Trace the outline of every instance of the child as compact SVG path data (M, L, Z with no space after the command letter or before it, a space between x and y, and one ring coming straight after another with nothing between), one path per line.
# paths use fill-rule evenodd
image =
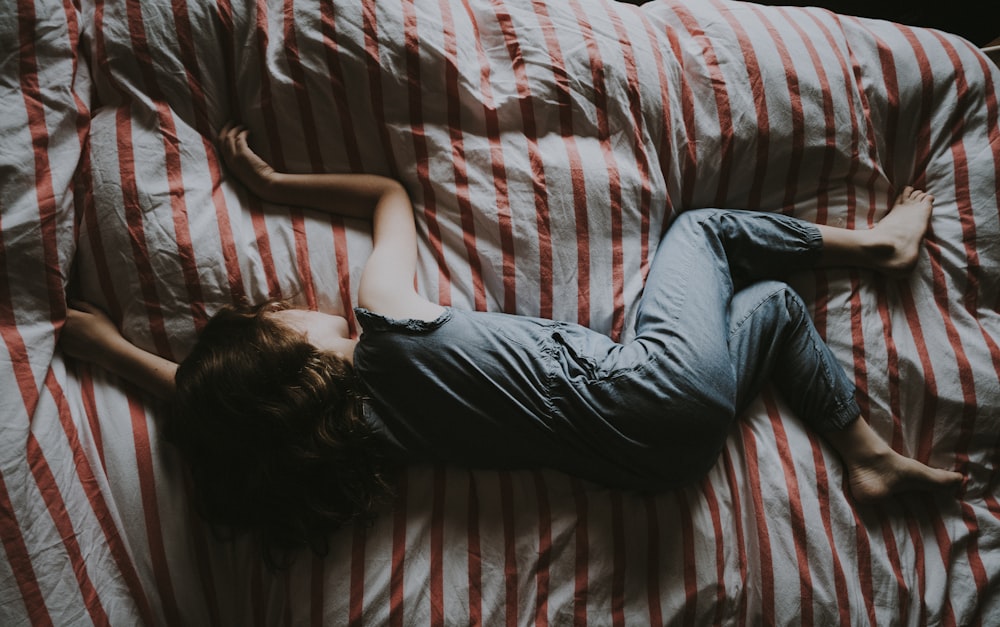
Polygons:
M105 315L86 303L70 311L60 344L70 356L93 362L173 402L175 409L164 430L191 468L199 509L210 522L258 532L266 549L281 551L306 544L321 552L328 532L350 518L371 513L391 487L391 469L400 463L434 460L481 467L550 467L614 487L658 491L698 480L716 463L733 421L769 379L794 411L833 446L844 461L854 499L871 502L905 490L955 487L963 475L930 467L892 451L859 416L854 387L816 331L800 298L775 275L820 266L851 265L902 277L913 267L932 212L932 196L906 187L890 213L873 229L856 231L812 224L777 214L709 209L682 212L668 229L654 257L636 319L635 339L624 345L579 325L505 314L461 311L433 304L415 291L416 233L410 199L397 181L366 175L277 173L247 146L247 129L229 124L220 132L220 149L230 171L262 199L372 220L374 245L359 284L357 317L364 331L359 339L350 338L344 318L272 304L224 309L208 323L194 350L179 367L126 342Z

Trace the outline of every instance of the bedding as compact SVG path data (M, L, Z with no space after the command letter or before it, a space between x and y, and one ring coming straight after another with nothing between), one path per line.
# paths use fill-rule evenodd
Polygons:
M1 13L0 170L0 540L0 624L204 625L365 624L996 624L1000 619L1000 516L997 451L1000 434L998 69L970 43L951 34L810 9L707 0L657 0L639 7L606 0L277 1L18 0ZM230 118L247 123L253 145L281 170L373 172L400 179L414 199L420 233L419 290L441 304L575 321L626 341L657 237L679 211L709 206L784 212L821 223L867 229L884 214L898 189L911 183L937 198L930 233L913 276L896 282L859 270L821 270L793 278L820 330L858 386L861 407L875 429L896 449L969 477L960 493L908 495L877 506L860 506L847 495L838 458L767 390L733 427L725 451L705 480L686 489L653 496L616 491L550 471L473 471L444 465L411 467L402 475L394 503L372 522L337 531L325 559L304 553L287 569L268 571L248 538L229 539L202 524L188 502L185 472L157 431L169 408L102 371L64 359L56 344L69 300L84 299L105 308L131 341L170 359L182 359L210 314L229 302L277 297L350 317L371 234L361 222L260 202L228 177L213 147L213 135Z

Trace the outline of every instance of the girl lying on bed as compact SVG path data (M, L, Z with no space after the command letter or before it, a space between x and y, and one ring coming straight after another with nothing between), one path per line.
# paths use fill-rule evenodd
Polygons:
M859 416L854 387L817 332L800 297L775 277L787 272L834 265L870 268L894 277L905 275L915 262L932 210L932 196L906 187L890 213L872 229L855 231L813 224L777 214L711 209L688 211L677 216L657 249L637 314L634 340L624 345L581 326L537 318L451 309L428 301L415 291L416 233L411 202L401 184L378 176L277 173L249 148L244 127L229 125L220 133L220 150L230 171L261 199L372 220L374 246L359 283L357 318L364 332L354 340L343 317L288 307L280 302L224 309L208 322L194 349L180 366L130 345L101 311L81 302L69 314L60 343L68 355L94 363L174 402L164 433L190 466L199 510L212 523L257 533L268 554L306 545L322 553L328 533L347 520L372 514L391 490L393 468L408 462L437 461L491 468L549 467L610 486L648 491L663 490L695 481L713 467L733 422L766 381L771 381L797 415L827 439L843 460L854 499L865 503L905 490L955 487L963 475L930 467L894 452Z

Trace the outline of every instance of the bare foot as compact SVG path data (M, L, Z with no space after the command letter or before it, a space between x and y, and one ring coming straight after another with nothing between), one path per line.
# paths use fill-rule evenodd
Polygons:
M932 468L897 452L881 439L866 421L859 417L840 430L825 432L824 436L839 453L848 474L851 493L857 502L866 503L877 501L902 492L920 490L955 489L963 483L964 477L961 473Z
M960 486L964 480L963 474L955 472L932 468L887 448L880 455L861 463L848 463L849 485L853 498L860 503L872 503L903 492L949 489L954 489Z
M933 207L933 196L923 191L908 186L903 189L892 208L874 228L867 232L866 250L871 257L871 265L889 276L896 277L904 276L911 271L917 260L921 243L928 227Z

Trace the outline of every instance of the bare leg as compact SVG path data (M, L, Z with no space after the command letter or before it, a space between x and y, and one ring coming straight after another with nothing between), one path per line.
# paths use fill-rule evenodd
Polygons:
M921 243L928 226L933 207L933 197L927 193L907 186L898 197L891 211L870 230L853 230L821 225L819 229L823 237L823 253L819 263L823 266L853 266L877 270L889 276L898 278L907 274L916 262Z
M819 265L866 267L896 278L905 276L916 262L923 237L927 229L933 207L933 197L927 193L907 186L898 197L891 211L871 230L850 230L824 226L819 227L823 237L823 254ZM955 488L962 483L964 477L960 473L932 468L896 452L879 437L865 420L857 419L841 430L825 432L825 437L839 453L845 464L852 494L858 502L873 502L904 491L948 488Z
M866 421L859 418L842 430L828 432L824 435L841 456L848 474L851 493L858 502L871 503L905 491L957 488L964 480L962 473L931 468L913 459L904 456L893 450L874 432Z

